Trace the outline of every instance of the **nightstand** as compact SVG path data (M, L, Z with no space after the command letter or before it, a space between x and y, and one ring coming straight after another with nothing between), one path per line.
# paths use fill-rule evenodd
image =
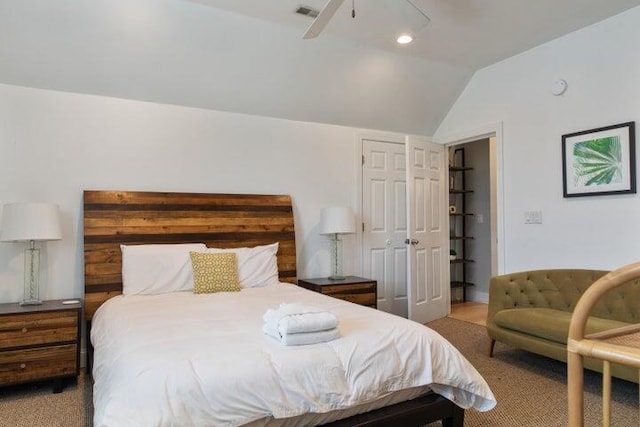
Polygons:
M341 299L372 308L377 308L377 282L374 280L353 276L348 276L343 280L333 280L326 278L298 279L298 285L304 288L340 299Z
M60 393L64 386L64 379L77 378L79 371L80 333L81 319L81 303L69 304L62 304L62 300L44 301L42 305L22 306L16 303L0 304L0 386L4 386L35 381L54 380L53 393Z

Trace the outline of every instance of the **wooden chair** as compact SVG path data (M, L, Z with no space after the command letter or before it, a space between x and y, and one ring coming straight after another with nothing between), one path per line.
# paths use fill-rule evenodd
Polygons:
M623 284L640 278L640 262L622 267L607 274L598 280L585 291L575 308L571 320L567 344L568 384L568 405L569 427L582 427L584 422L584 412L583 389L584 384L583 363L583 357L589 357L603 360L603 426L609 427L611 422L611 375L610 366L612 362L633 367L640 370L640 323L585 336L585 328L587 320L593 307L600 298L609 291Z

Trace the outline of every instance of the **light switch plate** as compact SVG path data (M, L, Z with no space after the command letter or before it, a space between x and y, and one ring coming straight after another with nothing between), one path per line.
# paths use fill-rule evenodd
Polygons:
M538 210L539 211L525 211L524 214L524 223L527 224L542 224L542 211Z

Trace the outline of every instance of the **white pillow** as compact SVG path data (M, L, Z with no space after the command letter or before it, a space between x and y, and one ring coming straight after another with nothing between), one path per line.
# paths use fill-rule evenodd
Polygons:
M216 248L207 248L206 252L211 253L232 252L236 254L238 269L238 277L241 288L260 287L279 283L278 277L277 254L279 244L277 242L272 244L247 248L230 248L226 249Z
M181 291L193 290L194 286L193 272L189 252L193 251L197 252L206 250L206 245L201 243L193 244L164 244L142 245L121 245L122 258L123 295L150 295Z

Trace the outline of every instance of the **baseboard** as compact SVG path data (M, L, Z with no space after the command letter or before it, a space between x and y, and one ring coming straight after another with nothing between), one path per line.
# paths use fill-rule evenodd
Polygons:
M479 291L472 289L467 288L467 301L470 301L483 303L488 304L489 300L489 294L486 292Z

